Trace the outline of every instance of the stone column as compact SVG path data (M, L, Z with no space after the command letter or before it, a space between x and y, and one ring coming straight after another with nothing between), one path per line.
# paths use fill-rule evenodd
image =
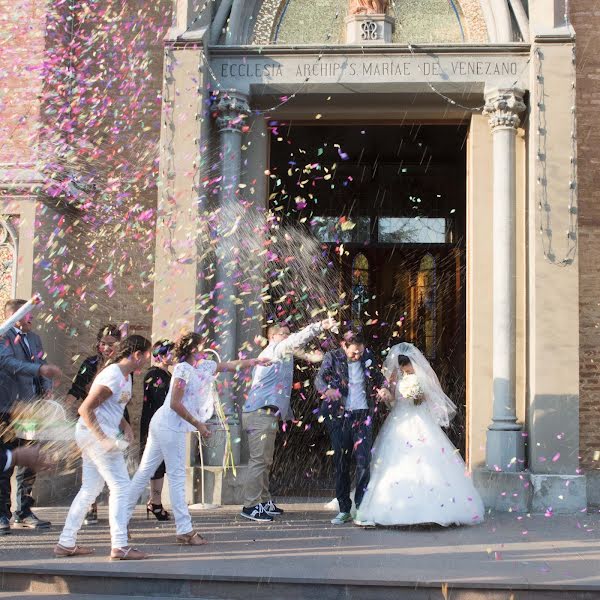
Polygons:
M487 92L484 112L489 118L493 141L493 356L493 414L487 437L486 463L489 470L519 471L524 469L524 442L521 426L517 423L515 393L516 351L516 252L515 229L516 179L515 142L516 134L520 121L519 114L525 110L522 89L492 89Z
M250 111L246 96L234 90L220 93L215 103L216 123L220 138L220 159L222 166L216 248L217 260L214 299L218 322L215 332L220 356L223 361L234 360L237 356L237 307L234 277L238 268L236 254L236 235L232 234L239 221L245 214L238 197L240 180L242 135L245 121ZM221 391L221 399L228 414L235 413L231 376L223 378L224 384Z

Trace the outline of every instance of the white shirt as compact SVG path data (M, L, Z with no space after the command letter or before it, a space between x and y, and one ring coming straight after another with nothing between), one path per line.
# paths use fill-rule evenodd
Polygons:
M292 412L290 408L290 400L292 388L294 367L293 352L301 348L322 331L321 323L314 323L304 328L298 332L277 343L270 342L259 355L259 358L267 358L273 363L268 366L257 365L254 369L252 384L246 401L243 407L243 413L253 412L264 406L273 406L278 408L281 418L285 420L293 418Z
M123 417L125 407L132 397L132 381L130 375L125 377L117 364L111 364L100 372L94 380L90 389L90 393L98 386L103 386L111 390L111 396L98 407L94 412L99 425L106 436L114 438L118 435L121 421ZM78 427L87 429L81 417L78 422Z
M161 428L184 432L192 432L196 430L192 425L180 417L171 407L171 396L177 379L183 380L186 384L183 395L182 402L186 409L198 420L204 423L214 414L214 401L211 392L211 387L215 378L217 363L210 360L204 360L195 367L186 362L179 363L174 368L168 393L164 403L154 415L153 420L157 420Z
M349 378L348 391L348 395L345 406L347 411L351 411L368 409L368 405L365 387L365 381L363 367L361 361L349 361L348 364Z

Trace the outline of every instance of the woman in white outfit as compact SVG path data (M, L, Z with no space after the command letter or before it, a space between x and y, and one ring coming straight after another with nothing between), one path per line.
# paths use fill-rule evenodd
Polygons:
M422 523L435 523L445 526L456 524L472 525L484 521L484 507L481 497L475 488L459 453L441 428L448 426L456 411L456 407L444 393L435 373L422 353L410 343L402 343L392 348L384 364L384 372L395 392L395 403L376 441L371 462L371 479L355 520L357 525L406 525Z
M202 350L202 337L194 332L183 334L175 343L173 354L175 364L168 393L163 406L157 410L150 423L148 438L139 467L131 483L127 514L130 518L139 498L159 464L164 460L169 484L171 506L175 521L177 542L188 545L205 545L207 541L194 530L185 498L186 432L198 431L203 437L211 434L205 423L213 414L213 400L210 388L217 372L252 367L258 364L269 364L266 360L254 359L218 363L204 358Z
M79 408L80 418L76 426L75 437L82 454L82 485L70 508L58 543L54 549L54 554L59 557L78 556L92 554L94 550L76 545L76 538L87 512L107 483L109 490L109 521L112 547L110 555L111 560L134 560L148 558L146 554L129 546L127 530L127 504L129 496L130 480L122 450L134 439L130 424L123 418L124 410L132 395L132 373L139 372L150 360L151 343L141 336L132 335L120 342L113 360L96 377L87 396ZM118 438L123 431L124 441Z

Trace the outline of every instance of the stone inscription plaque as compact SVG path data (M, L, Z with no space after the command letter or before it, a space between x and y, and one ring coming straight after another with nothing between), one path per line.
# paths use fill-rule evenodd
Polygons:
M502 86L525 85L528 79L527 64L529 59L525 56L491 55L431 55L331 56L276 56L216 57L210 62L215 74L223 86L240 89L256 84L302 84L308 79L310 83L329 83L354 84L400 82L428 82L433 83L456 82L481 82Z

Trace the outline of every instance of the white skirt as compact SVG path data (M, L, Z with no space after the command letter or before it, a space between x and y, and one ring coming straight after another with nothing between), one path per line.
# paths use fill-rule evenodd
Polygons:
M426 405L415 406L401 399L387 419L375 443L371 466L371 479L357 515L358 520L384 525L407 525L423 523L435 523L445 526L456 524L472 525L484 521L484 506L460 455L443 431L434 421Z

